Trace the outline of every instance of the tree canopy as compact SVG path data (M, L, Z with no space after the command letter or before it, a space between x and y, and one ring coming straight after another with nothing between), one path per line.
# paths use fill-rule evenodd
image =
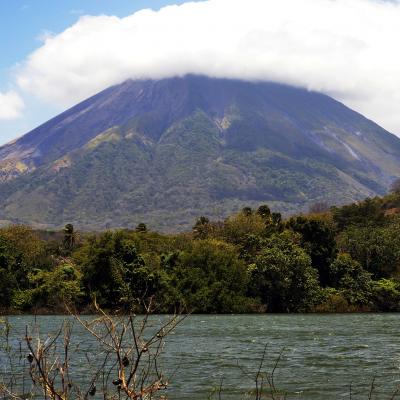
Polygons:
M192 230L182 234L162 234L149 230L145 223L139 223L134 230L117 230L94 233L78 232L75 226L68 224L58 231L35 231L29 227L17 225L0 228L0 311L5 312L62 312L66 303L81 311L89 311L94 299L103 308L123 312L129 310L134 302L151 298L157 303L159 312L173 312L179 309L201 313L278 312L400 310L400 194L392 193L386 196L318 212L292 216L286 220L264 203L257 208L247 207L222 221L214 221L206 216L200 216L195 222Z

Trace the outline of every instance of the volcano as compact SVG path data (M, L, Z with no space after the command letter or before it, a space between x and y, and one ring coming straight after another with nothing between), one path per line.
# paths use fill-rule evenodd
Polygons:
M400 139L339 102L323 94L274 83L253 82L188 75L183 77L155 80L128 81L105 90L75 106L11 143L0 148L0 224L23 223L38 227L57 228L71 222L84 231L118 227L132 228L140 222L146 222L150 228L165 231L178 231L188 229L200 215L221 219L244 206L256 206L266 202L276 211L290 213L305 210L313 203L322 201L332 204L345 203L385 193L393 180L400 175Z

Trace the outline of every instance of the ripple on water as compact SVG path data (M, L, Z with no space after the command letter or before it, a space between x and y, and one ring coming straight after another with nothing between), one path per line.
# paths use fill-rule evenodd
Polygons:
M264 364L264 371L272 371L279 353L284 349L283 355L275 373L277 385L290 393L289 399L332 400L349 397L349 388L352 384L352 398L356 400L367 398L372 378L376 378L377 398L385 398L380 394L391 392L400 381L400 337L398 333L400 315L388 314L314 315L256 315L190 316L178 327L174 334L168 337L162 363L167 373L178 369L168 394L169 400L204 400L214 386L218 387L223 376L225 399L242 400L245 392L253 388L254 380L265 345L268 344ZM76 349L74 362L81 370L80 380L85 378L85 352L93 350L93 342L87 339L76 329L76 342L80 347ZM21 339L24 335L25 325L34 323L34 317L10 317L11 323ZM37 317L37 323L51 332L55 332L62 321L62 317ZM154 324L162 317L155 317Z

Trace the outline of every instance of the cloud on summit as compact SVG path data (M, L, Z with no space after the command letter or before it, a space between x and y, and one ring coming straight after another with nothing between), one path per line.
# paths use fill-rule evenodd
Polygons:
M191 73L220 77L281 82L327 93L380 123L385 127L400 134L400 53L397 48L400 35L400 3L376 0L209 0L162 8L158 11L144 10L123 18L112 16L83 16L72 26L61 33L44 38L44 43L22 63L17 72L17 82L21 90L29 92L46 101L69 106L100 90L129 78L160 78Z

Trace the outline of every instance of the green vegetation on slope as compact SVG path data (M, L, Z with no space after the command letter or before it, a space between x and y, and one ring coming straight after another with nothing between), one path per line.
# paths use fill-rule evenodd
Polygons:
M187 230L198 214L206 214L213 218L224 218L247 205L255 207L262 202L268 202L272 208L285 213L303 209L312 202L321 199L333 203L339 198L343 202L349 202L374 193L333 165L321 160L295 156L279 152L275 149L261 147L240 151L232 144L226 144L214 121L203 112L197 111L190 117L170 127L156 144L127 127L115 130L92 141L85 147L52 164L40 167L31 173L1 185L0 202L3 206L0 219L18 222L29 221L29 225L59 227L69 221L87 230L98 230L110 227L133 227L142 220L146 220L151 228L166 232Z

